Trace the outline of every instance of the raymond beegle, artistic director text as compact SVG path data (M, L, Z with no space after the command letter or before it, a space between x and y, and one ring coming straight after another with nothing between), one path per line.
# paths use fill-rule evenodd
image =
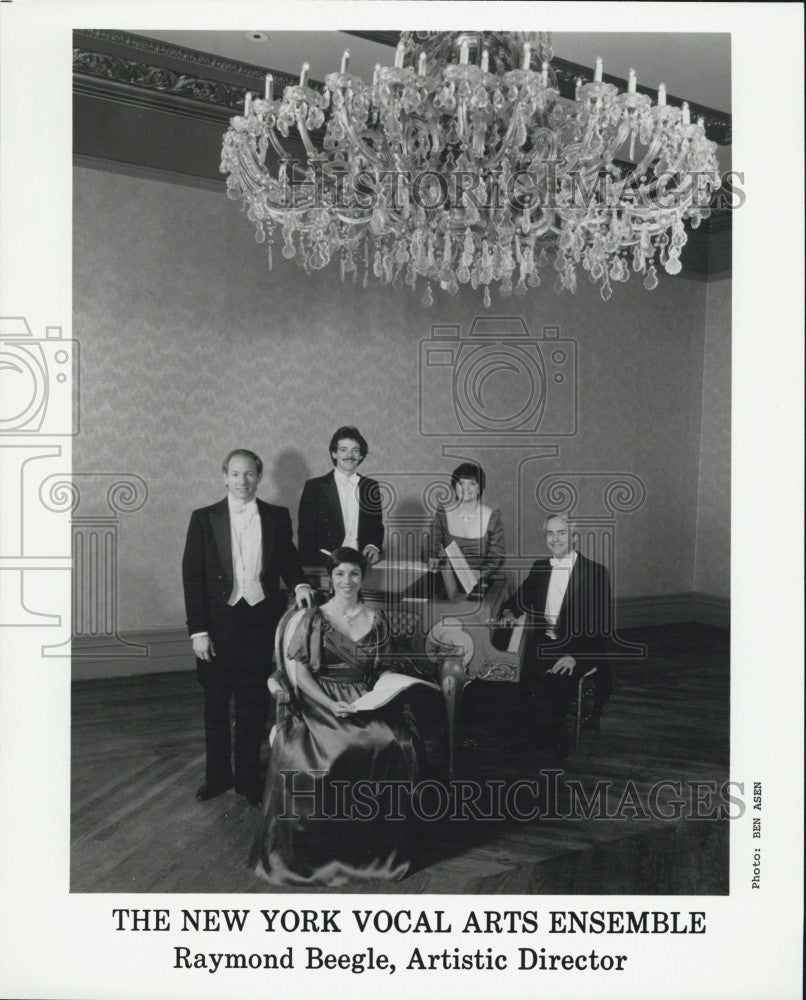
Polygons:
M628 967L627 940L633 936L705 935L706 912L686 910L534 909L468 909L460 918L441 909L203 909L117 909L111 910L115 932L188 934L184 944L171 944L169 954L172 969L211 973L268 970L325 972L339 970L357 974L371 973L517 970L530 973L574 971L621 972ZM271 934L271 947L244 948L243 936ZM543 944L540 938L559 935L575 946L559 951L556 940ZM619 939L612 951L602 947L602 935ZM337 935L350 934L350 946L341 946ZM357 948L353 945L355 933L367 940ZM596 946L579 939L593 937ZM200 947L214 942L218 947ZM410 935L423 935L413 941Z

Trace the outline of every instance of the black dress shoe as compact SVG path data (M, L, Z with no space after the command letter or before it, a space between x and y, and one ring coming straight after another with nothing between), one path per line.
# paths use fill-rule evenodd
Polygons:
M236 781L234 787L237 794L245 798L249 805L255 807L260 807L262 804L262 786L251 782L245 782Z
M216 797L222 794L233 787L232 782L227 783L220 785L204 782L197 790L195 794L196 799L200 801L206 801Z

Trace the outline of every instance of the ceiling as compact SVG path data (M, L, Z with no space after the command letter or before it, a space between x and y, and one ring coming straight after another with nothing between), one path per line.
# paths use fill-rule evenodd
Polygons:
M731 112L731 45L729 33L613 33L554 32L552 36L555 56L592 68L597 56L603 57L605 73L626 79L630 68L635 68L639 84L656 89L662 81L671 95L727 113ZM375 64L391 65L394 53L390 46L339 31L309 32L256 29L252 31L168 30L152 31L136 28L137 33L177 45L263 67L298 74L303 62L309 62L311 79L322 81L327 73L337 70L345 47L351 52L350 70L370 81Z

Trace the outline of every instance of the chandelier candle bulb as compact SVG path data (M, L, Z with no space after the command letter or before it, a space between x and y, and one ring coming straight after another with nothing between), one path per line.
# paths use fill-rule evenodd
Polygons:
M579 100L582 84L582 80L579 76L576 80L575 89L575 100Z
M269 73L265 77L265 98L266 102L271 102L273 98L273 75Z
M395 68L403 68L403 64L405 51L405 43L401 41L396 48L395 59Z
M523 46L523 54L522 69L529 69L531 58L531 45L529 42L525 42Z
M425 52L421 52L419 56L418 67L418 74L421 76L426 76L427 57Z
M247 91L245 98L244 107L244 116L247 117L250 115L251 111L252 93Z
M350 53L349 49L346 49L343 54L341 64L341 73L344 74L347 72L350 57Z
M636 92L637 81L636 74L634 69L630 69L628 79L628 94L635 94Z
M683 102L682 109L682 121L683 125L690 125L690 111L688 102Z
M603 62L601 57L597 57L595 61L594 80L595 83L602 83L603 67Z
M702 128L704 129L705 124L704 119L703 117L698 117L697 120L697 125Z
M381 67L381 63L376 63L374 70L373 79L373 86L375 89L378 85Z
M657 103L658 107L666 107L666 87L662 82L659 86L658 91Z
M467 41L462 41L460 48L460 65L467 65L469 61L469 47Z
M306 62L302 64L299 85L301 88L307 85L308 72L310 68L309 64Z
M545 61L543 61L542 66L542 74L541 72L543 86L548 87L548 63Z
M482 72L487 73L489 70L489 50L485 48L482 52L481 59L481 66Z

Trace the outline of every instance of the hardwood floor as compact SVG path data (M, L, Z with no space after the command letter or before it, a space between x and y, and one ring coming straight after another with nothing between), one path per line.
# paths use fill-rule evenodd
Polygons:
M503 745L501 735L507 732L506 698L491 718L489 692L470 686L463 710L464 747L459 778L478 782L504 780L506 789L519 779L538 779L542 816L529 821L472 818L417 823L412 833L418 849L416 870L401 882L350 886L348 891L363 893L727 894L728 890L728 819L687 818L686 811L712 812L710 790L729 780L729 641L727 632L703 625L683 625L626 632L625 638L648 643L648 659L614 664L614 690L598 733L584 733L581 748L566 761L564 773L546 777L528 746L514 739ZM201 691L192 672L75 682L72 699L72 784L71 889L75 892L266 892L270 888L244 865L258 813L232 791L203 804L193 798L204 771ZM436 719L423 719L431 775L445 775ZM652 814L662 810L673 816L677 799L684 801L682 818L664 820ZM587 818L583 795L594 804ZM544 797L551 780L555 799Z

